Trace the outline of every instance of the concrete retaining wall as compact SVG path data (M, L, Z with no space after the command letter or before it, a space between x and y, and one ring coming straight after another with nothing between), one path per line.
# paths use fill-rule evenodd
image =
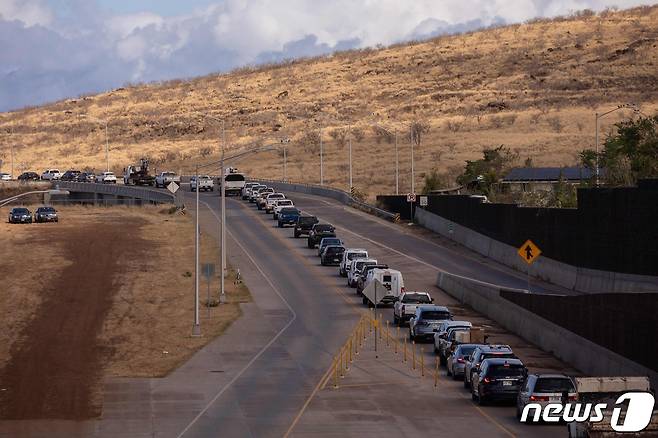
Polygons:
M71 192L72 193L85 193L119 198L124 199L137 199L145 202L158 203L174 203L175 197L170 192L156 190L144 187L128 186L112 184L80 183L76 182L55 182L53 185Z
M560 286L585 293L628 292L658 292L658 277L619 273L602 271L577 267L544 257L539 257L530 267L517 255L517 248L495 240L418 207L415 218L417 222L424 227L451 239L485 256L525 273L530 271L530 275Z
M598 376L649 376L654 388L658 387L658 373L571 332L501 297L499 287L466 279L452 274L441 272L437 278L437 286L461 302L470 306L475 310L496 321L508 330L575 367L587 375Z
M316 185L285 182L272 180L258 179L250 178L249 181L257 181L282 191L289 191L303 193L332 198L344 204L388 220L395 221L398 217L397 215L381 209L369 204L361 202L353 198L349 193L338 189Z

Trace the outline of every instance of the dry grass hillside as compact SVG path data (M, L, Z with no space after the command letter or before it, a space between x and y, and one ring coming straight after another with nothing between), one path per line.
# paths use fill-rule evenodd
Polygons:
M310 182L319 182L319 159L318 132L322 125L326 183L347 189L348 181L346 126L352 127L355 186L370 195L394 190L394 148L391 136L373 127L373 122L400 133L399 147L402 193L410 187L410 160L409 123L420 122L427 127L415 154L417 187L421 187L423 174L433 168L455 175L467 159L479 157L483 148L503 144L518 152L521 160L531 157L535 165L562 165L574 163L577 151L594 144L594 114L627 102L638 103L646 114L658 111L658 6L596 14L585 12L568 17L497 28L375 50L350 51L323 57L260 67L188 80L127 87L0 115L1 143L0 159L10 160L9 144L14 144L15 170L42 170L48 166L102 168L105 162L103 121L108 120L110 163L115 172L143 155L150 157L157 167L189 172L193 163L217 158L220 124L197 115L197 111L226 119L226 137L231 149L254 147L288 138L288 179ZM282 177L282 153L270 152L235 164L253 176ZM633 115L624 109L602 119L601 132L605 136L613 123Z

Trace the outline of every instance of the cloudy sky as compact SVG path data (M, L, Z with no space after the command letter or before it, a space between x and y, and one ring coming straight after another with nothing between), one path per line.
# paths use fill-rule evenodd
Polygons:
M0 0L0 111L4 111L118 87L124 84L195 76L224 71L247 64L321 54L341 49L388 44L496 24L520 22L534 17L560 15L586 8L597 10L613 5L622 8L655 2L639 0L289 0Z

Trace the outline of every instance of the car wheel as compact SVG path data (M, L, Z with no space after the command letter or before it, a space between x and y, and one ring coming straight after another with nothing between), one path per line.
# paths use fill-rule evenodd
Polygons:
M279 228L283 228L283 226L281 222L278 222L278 226Z
M395 325L399 325L399 319L394 313L393 318L393 324Z
M368 304L368 299L367 301L366 297L362 297L362 302L364 305Z
M476 395L474 391L471 391L471 395L472 399L473 402L477 402L478 401Z
M445 365L447 364L447 361L444 355L439 352L439 359L440 365L444 366Z
M470 388L470 384L467 380L466 374L465 372L463 379L463 384L464 388L468 389Z
M299 238L299 236L298 232L295 231L294 234L294 238Z
M447 376L451 376L452 377L453 375L451 370L450 367L446 366L446 370Z
M518 402L516 405L516 416L517 420L520 420L521 418L522 413L520 409L519 410Z

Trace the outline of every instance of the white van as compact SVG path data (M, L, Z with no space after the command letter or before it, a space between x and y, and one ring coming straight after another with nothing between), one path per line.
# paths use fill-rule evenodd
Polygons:
M369 271L365 281L365 286L363 290L363 303L370 305L382 305L394 303L397 299L405 290L403 278L401 272L393 269L382 269L376 268Z
M350 269L351 261L358 258L368 258L368 254L367 250L359 248L348 248L343 254L341 262L339 266L339 275L343 277L347 277L347 274Z
M375 265L378 263L376 259L368 258L354 258L351 262L347 271L347 285L350 287L356 287L359 274L363 267L369 265Z

